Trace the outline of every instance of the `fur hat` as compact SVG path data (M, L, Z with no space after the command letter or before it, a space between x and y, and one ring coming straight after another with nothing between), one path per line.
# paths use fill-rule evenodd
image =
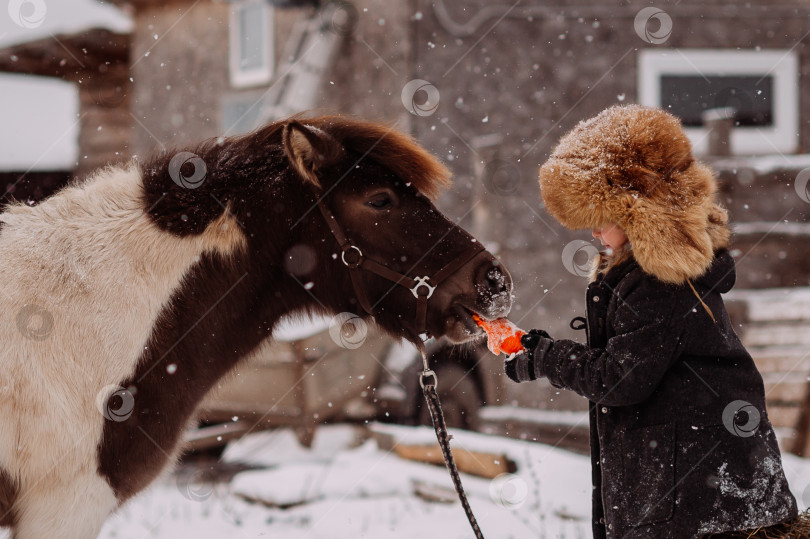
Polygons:
M704 273L714 259L714 251L728 245L729 233L727 212L715 203L716 181L713 171L693 158L690 144L677 118L661 109L632 105L610 107L593 118L581 122L562 138L546 163L540 167L539 176L542 197L546 208L561 224L572 229L597 228L614 221L624 230L633 248L633 255L644 271L666 282L681 284Z

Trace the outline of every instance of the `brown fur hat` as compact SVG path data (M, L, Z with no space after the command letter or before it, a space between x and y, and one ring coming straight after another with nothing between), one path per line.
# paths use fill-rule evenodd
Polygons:
M598 228L613 221L625 231L633 248L633 255L643 270L663 281L680 284L703 274L712 262L715 250L728 245L727 212L715 203L716 183L713 171L693 158L690 144L677 118L661 109L633 105L610 107L596 116L580 123L563 137L539 172L541 194L546 208L563 225L572 229Z

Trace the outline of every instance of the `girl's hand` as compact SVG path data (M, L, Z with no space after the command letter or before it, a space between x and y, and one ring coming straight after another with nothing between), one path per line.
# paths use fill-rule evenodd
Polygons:
M504 372L514 382L520 382L534 380L533 373L528 370L528 365L531 361L526 352L523 352L509 357L504 361Z
M504 363L504 372L510 379L516 382L522 382L535 380L541 375L543 358L546 352L554 342L545 330L538 330L534 329L521 337L521 343L525 350L508 358Z
M523 347L527 350L532 350L536 348L541 338L545 338L550 339L551 337L546 331L537 329L532 329L526 334L521 337L521 343Z

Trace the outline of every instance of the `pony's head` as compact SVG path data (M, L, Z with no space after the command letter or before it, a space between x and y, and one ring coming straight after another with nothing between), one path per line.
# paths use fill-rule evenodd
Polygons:
M488 319L506 315L512 305L512 278L495 257L483 249L473 237L438 211L431 200L449 183L450 171L408 136L385 126L337 116L316 118L295 118L271 124L251 134L207 142L193 153L205 164L206 176L194 190L164 179L145 183L148 202L154 201L153 218L167 213L160 208L176 205L187 208L181 220L165 216L163 225L176 233L201 230L227 211L242 228L248 244L242 260L233 261L246 267L256 302L248 308L262 310L261 319L273 323L280 315L300 311L334 314L345 312L374 317L378 325L394 335L414 341L421 331L462 343L479 332L470 315L474 312ZM423 302L420 322L418 296L431 294ZM176 173L193 178L194 167Z

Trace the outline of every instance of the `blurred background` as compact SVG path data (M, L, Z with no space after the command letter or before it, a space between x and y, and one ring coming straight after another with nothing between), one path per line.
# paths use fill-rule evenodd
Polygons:
M810 338L810 189L810 4L806 0L671 2L622 1L603 4L578 0L498 2L434 0L325 2L290 0L12 0L0 19L0 193L31 204L98 167L190 144L205 138L234 135L301 111L336 112L392 124L411 135L450 166L456 181L437 204L501 257L516 283L516 303L510 318L522 328L544 328L554 337L585 339L569 328L569 319L583 314L587 266L596 249L588 231L565 231L545 212L539 197L537 171L563 133L610 105L634 103L664 107L682 119L698 157L712 165L720 179L720 196L733 221L737 284L727 301L733 320L764 376L770 414L783 450L806 456L810 450L810 363L806 356ZM383 419L412 425L426 421L416 383L414 350L392 343L359 320L295 322L276 344L269 343L206 403L203 427L189 438L203 452L260 426L292 425L302 443L311 444L315 426L323 421ZM450 350L441 342L431 345L453 425L587 451L586 400L541 382L519 386L501 378L501 361L477 346ZM308 386L302 375L312 371L323 376ZM241 427L222 427L232 416Z

